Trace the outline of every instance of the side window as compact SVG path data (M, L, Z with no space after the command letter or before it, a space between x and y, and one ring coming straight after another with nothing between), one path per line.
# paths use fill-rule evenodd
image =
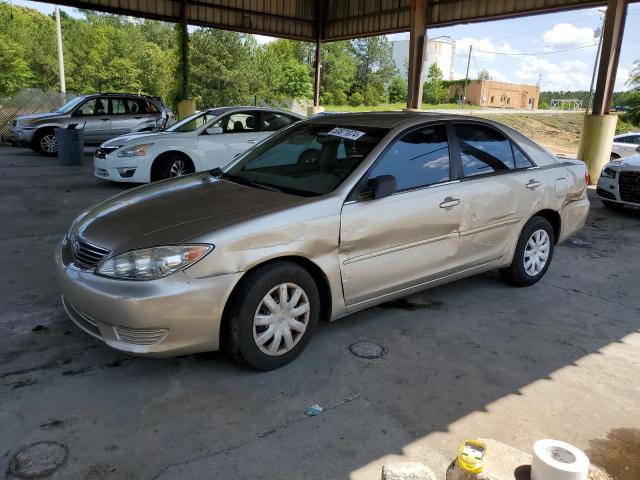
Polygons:
M228 115L224 117L213 125L214 126L222 128L224 133L236 133L251 132L256 130L257 121L256 120L257 116L255 112L239 112Z
M121 98L112 98L111 100L110 98L111 106L111 113L116 115L120 115L128 113L125 102L125 100Z
M141 106L139 101L135 99L127 99L126 102L127 102L128 110L129 113L134 114L143 113Z
M143 110L142 110L144 113L151 114L159 113L159 111L155 104L147 100L143 100L139 101L141 102Z
M275 112L261 111L261 131L276 131L290 124L295 120L291 117L285 114Z
M512 143L512 148L515 164L515 169L520 169L529 168L534 166L528 158L524 154L516 145Z
M640 145L640 135L629 136L629 142L636 145Z
M103 115L107 114L108 110L108 100L100 98L96 98L89 100L80 106L73 114L80 116L99 115Z
M510 140L496 130L482 125L472 124L456 124L454 127L458 140L461 156L464 177L468 177L497 172L502 172L514 169L515 165L513 153Z
M392 175L396 178L398 191L430 185L450 180L449 150L446 129L443 125L439 125L415 130L406 134L391 145L390 149L386 151L381 159L373 168L370 174L370 179L382 175Z

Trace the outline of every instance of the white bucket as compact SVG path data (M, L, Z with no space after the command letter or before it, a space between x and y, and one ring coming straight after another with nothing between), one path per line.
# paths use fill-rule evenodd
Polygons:
M561 441L550 439L537 440L533 447L533 455L531 471L531 480L587 480L590 463L588 457L579 449L567 443Z

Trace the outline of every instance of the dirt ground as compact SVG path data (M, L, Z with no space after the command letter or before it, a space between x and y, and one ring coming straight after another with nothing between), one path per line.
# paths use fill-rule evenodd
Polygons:
M556 154L575 156L577 152L584 114L576 112L564 113L494 113L474 112L472 115L494 120L510 126Z

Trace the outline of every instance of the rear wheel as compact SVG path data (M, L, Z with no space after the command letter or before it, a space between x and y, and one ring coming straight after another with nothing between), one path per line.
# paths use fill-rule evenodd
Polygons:
M177 177L192 173L195 171L194 167L190 159L184 155L178 154L170 154L169 156L157 160L154 166L152 178L153 181Z
M605 200L601 200L603 205L607 208L612 210L619 211L620 211L624 209L624 204L622 204L610 201Z
M58 149L57 140L53 129L45 129L37 131L34 137L32 145L32 149L41 154L47 156L53 156L57 155Z
M234 294L225 319L227 330L226 347L235 359L242 361L259 370L269 370L281 367L296 358L306 346L318 322L320 307L319 293L316 285L310 274L298 265L288 262L276 262L259 268L248 274Z
M529 286L538 282L545 274L552 259L555 241L553 228L547 219L537 216L529 220L522 230L519 238L511 265L500 270L503 279L510 285L521 287Z

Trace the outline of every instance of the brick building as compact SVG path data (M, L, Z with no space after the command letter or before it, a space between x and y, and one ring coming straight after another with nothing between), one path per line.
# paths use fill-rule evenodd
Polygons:
M467 89L467 103L478 106L520 109L537 109L539 105L540 88L536 85L517 84L490 80L478 80L469 82Z

